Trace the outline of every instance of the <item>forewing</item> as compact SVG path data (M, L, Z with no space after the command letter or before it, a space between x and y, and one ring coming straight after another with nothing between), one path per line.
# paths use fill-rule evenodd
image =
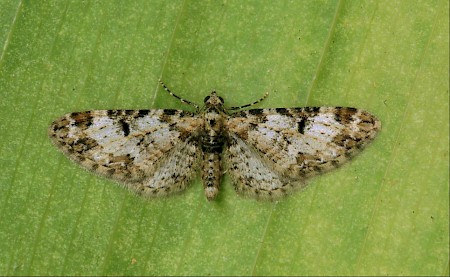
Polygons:
M331 107L309 108L311 107L300 108L256 109L239 112L231 115L227 122L228 131L252 147L265 164L277 173L282 180L291 181L301 180L332 169L342 164L356 154L368 143L373 139L381 127L380 121L366 111L352 108Z
M202 122L195 114L179 110L156 110L101 110L67 114L54 122L49 128L49 135L56 146L60 149L69 157L84 167L94 172L121 182L140 192L145 192L144 183L148 186L152 185L154 189L165 185L151 181L166 181L166 186L171 183L160 177L171 173L178 172L174 179L178 180L189 179L193 173L195 160L200 150L192 138L196 136ZM190 154L194 159L185 159L181 162L171 167L166 173L164 165L173 162L175 157L180 158L180 153ZM161 190L157 190L158 195Z

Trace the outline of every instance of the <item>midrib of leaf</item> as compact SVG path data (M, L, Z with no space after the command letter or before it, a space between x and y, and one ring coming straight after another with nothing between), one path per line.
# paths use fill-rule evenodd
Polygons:
M310 85L306 93L305 104L306 106L308 103L311 95L316 85L316 81L322 70L325 62L325 58L327 54L330 49L331 42L334 35L338 19L341 13L341 11L343 4L343 0L339 0L336 6L335 13L332 22L331 26L330 24L328 35L325 44L322 48L322 51L320 55L320 58L315 71Z

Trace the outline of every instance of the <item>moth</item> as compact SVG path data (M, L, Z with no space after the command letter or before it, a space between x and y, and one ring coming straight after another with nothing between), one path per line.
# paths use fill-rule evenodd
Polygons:
M54 144L71 159L90 171L112 179L141 195L155 197L173 194L185 190L200 169L206 199L213 200L218 195L222 176L225 170L230 176L237 193L260 199L276 199L304 185L306 179L338 167L347 161L373 140L381 127L380 121L367 111L346 107L319 107L244 109L263 100L267 95L254 103L236 107L225 108L223 99L214 90L205 98L203 108L176 95L160 81L166 92L195 108L196 112L172 109L128 110L97 110L69 113L54 121L49 128L49 135Z

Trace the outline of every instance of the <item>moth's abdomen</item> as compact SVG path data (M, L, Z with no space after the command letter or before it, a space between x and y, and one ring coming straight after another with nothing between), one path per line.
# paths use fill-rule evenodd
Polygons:
M208 200L214 200L218 193L222 174L221 169L221 157L219 153L211 152L212 153L204 152L203 151L202 170L202 179L206 196Z
M218 135L213 131L211 129L209 134L204 134L200 139L202 154L202 179L206 196L208 200L213 200L217 195L219 191L220 183L222 174L221 167L221 154L223 149L224 143L223 136Z

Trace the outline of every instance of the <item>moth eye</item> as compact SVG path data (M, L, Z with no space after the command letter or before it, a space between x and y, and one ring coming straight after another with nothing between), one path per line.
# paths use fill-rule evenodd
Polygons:
M210 98L210 96L206 96L204 99L204 103L206 103Z

